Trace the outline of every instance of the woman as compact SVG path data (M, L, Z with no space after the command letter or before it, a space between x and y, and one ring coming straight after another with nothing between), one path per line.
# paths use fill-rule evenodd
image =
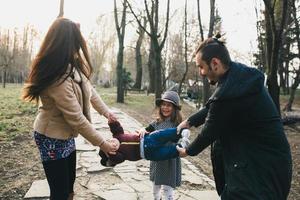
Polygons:
M115 115L113 115L92 86L89 80L92 70L92 68L85 41L80 31L78 24L64 18L57 18L49 29L37 55L32 64L30 74L23 91L23 100L40 102L39 111L34 123L34 138L39 149L44 169L50 189L50 200L65 200L73 199L73 190L76 174L76 155L74 138L80 133L83 137L106 153L113 153L116 149L115 145L106 142L100 134L92 125L90 121L90 103L99 113L103 115L111 121L116 121Z

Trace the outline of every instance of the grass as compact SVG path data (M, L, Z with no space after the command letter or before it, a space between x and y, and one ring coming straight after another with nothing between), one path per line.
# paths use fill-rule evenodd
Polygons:
M28 133L31 129L32 124L37 108L37 106L32 103L25 102L20 99L21 93L22 85L12 84L7 84L5 88L0 87L0 92L1 96L0 101L0 141L7 140L11 140L20 134L24 133Z
M22 101L20 97L21 97L22 85L18 84L7 84L5 88L0 87L0 92L1 96L0 101L0 141L10 141L14 139L19 135L24 134L29 134L32 130L32 125L37 111L37 107L34 103L30 103ZM110 107L115 107L127 110L144 110L148 113L153 111L154 105L154 95L145 96L147 95L138 95L132 94L125 96L125 102L124 104L116 102L116 88L98 88L97 86L97 90L101 96L104 102Z
M151 105L152 103L154 108L154 96L153 94L148 96L146 95L140 95L143 93L134 93L134 92L125 96L124 100L124 104L133 108L134 109L142 108L146 105ZM116 102L116 97L117 89L115 88L103 88L97 87L96 89L106 104L110 106L117 106L121 105Z

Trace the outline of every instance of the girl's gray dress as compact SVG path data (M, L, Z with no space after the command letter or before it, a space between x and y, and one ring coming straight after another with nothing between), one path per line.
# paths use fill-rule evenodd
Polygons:
M150 161L150 180L156 184L154 185L166 185L170 186L174 188L181 185L181 161L179 157L178 158L166 160L164 161ZM176 127L176 124L172 123L170 120L166 120L160 123L156 122L156 121L151 123L151 124L155 129L156 130Z

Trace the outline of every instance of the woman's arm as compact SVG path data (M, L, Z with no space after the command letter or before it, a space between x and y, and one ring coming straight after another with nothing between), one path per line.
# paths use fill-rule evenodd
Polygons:
M94 145L97 146L104 142L104 139L96 130L84 115L82 109L74 92L72 81L70 77L65 80L65 81L58 85L51 86L48 90L49 97L53 99L56 107L60 110L65 120L71 127L73 129L78 132L90 142Z
M117 121L117 119L113 113L112 113L108 107L104 102L95 89L90 84L91 90L91 103L93 107L98 113L103 115L110 121Z
M98 146L106 152L111 152L115 151L115 147L112 145L106 142L99 132L97 131L84 115L82 109L74 92L72 80L70 77L60 84L52 86L48 88L48 92L49 97L53 99L58 110L60 110L65 120L70 126L74 130L78 132L86 139L91 143L96 146Z

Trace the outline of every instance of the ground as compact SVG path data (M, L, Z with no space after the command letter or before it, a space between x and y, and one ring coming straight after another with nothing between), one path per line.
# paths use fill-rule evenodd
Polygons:
M1 159L0 166L0 199L11 200L21 200L29 188L33 180L44 179L44 174L38 153L30 131L35 114L36 109L34 106L25 104L19 100L18 95L20 91L20 87L13 87L6 90L0 89L1 97L3 93L5 95L0 100L0 155ZM146 125L153 120L153 106L154 96L144 97L139 97L142 95L128 95L125 99L126 104L117 104L112 102L116 99L111 97L111 92L105 93L105 90L102 95L105 102L112 106L119 108L141 122L142 124ZM293 159L293 179L291 191L288 199L293 200L300 199L300 127L300 123L284 127L291 147ZM208 148L205 151L194 157L187 158L206 174L213 179L210 161L210 152ZM196 111L195 109L184 103L182 112L185 118ZM198 129L192 129L192 137L196 136Z

